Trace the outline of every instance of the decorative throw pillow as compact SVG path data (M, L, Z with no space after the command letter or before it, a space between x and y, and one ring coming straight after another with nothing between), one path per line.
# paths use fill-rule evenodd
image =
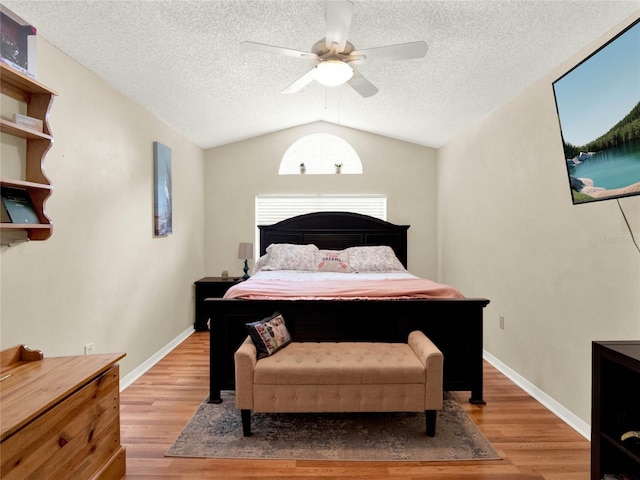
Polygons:
M316 270L324 272L343 272L347 273L351 271L349 264L349 256L345 251L327 250L320 250L316 255Z
M274 314L261 320L246 324L247 329L250 336L257 349L257 358L260 359L269 356L291 343L292 339L285 324L283 316L276 311Z
M392 272L397 271L404 272L406 270L395 254L392 248L388 246L360 246L358 247L350 247L345 250L349 255L351 270L355 272Z
M290 244L282 243L284 244L272 244L267 247L266 251L268 255L268 259L266 265L261 269L266 270L292 270L311 271L315 270L315 256L319 249L315 245L311 244L304 245Z

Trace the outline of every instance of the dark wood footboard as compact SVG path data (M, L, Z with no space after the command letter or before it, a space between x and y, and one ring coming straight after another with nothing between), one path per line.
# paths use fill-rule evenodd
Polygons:
M234 353L247 336L245 324L268 316L277 310L282 314L295 341L361 341L406 342L408 334L414 330L422 330L444 354L444 391L471 391L470 403L483 404L483 309L490 301L486 299L423 299L377 300L251 300L210 298L204 301L210 318L210 403L221 402L220 390L234 390Z

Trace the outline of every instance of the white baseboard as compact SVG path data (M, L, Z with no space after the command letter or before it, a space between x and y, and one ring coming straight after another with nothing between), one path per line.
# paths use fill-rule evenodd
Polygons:
M121 378L119 386L121 392L136 381L140 377L188 337L195 332L193 326L191 326L181 333L170 342L153 355L127 375L125 377Z
M591 440L591 428L589 424L578 417L541 390L485 350L484 349L483 354L484 359L503 374L571 427L588 440Z

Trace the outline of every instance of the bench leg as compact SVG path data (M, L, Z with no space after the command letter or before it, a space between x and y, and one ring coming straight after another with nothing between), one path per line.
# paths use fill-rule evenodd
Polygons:
M434 437L436 430L437 410L425 410L426 424L426 432L427 436Z
M241 415L243 431L243 435L246 437L251 436L251 410L245 409L241 409Z

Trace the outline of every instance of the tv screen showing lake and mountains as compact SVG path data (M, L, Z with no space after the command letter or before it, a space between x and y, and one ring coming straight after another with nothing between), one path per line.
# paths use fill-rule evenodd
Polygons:
M573 204L577 204L640 194L640 20L627 29L555 82L553 86L562 136L566 166Z

